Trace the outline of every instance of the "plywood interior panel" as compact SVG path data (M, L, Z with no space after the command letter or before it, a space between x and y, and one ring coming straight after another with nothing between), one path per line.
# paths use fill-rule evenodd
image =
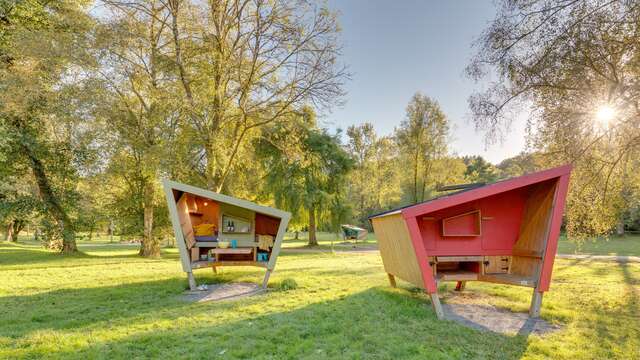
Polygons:
M239 246L253 246L255 243L255 221L256 213L248 209L228 204L220 203L220 210L221 213L219 227L219 239L225 241L237 240ZM242 219L251 222L250 233L227 233L223 231L222 218L225 215L241 218Z
M533 255L541 254L544 250L549 232L549 227L556 185L556 180L552 180L533 186L526 202L518 240L513 248L514 254L512 258L511 273L518 275L529 277L538 278L542 259Z
M424 284L422 274L416 255L410 235L405 222L401 214L396 214L371 219L377 239L384 266L386 272L396 276L417 286L423 288Z
M193 208L191 208L192 212L191 216L193 226L198 225L204 223L209 224L213 224L218 225L219 219L220 214L219 205L216 201L197 196L193 196Z
M177 208L178 216L183 235L187 248L192 248L195 243L193 228L190 217L189 213L188 202L188 194L183 194L177 203Z

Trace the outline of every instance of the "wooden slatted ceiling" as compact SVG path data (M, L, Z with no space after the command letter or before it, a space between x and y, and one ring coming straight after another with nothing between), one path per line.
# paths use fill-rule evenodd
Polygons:
M392 215L372 219L372 223L378 240L379 249L383 260L385 271L417 286L423 289L424 285L421 269L418 264L415 251L405 222L401 214L399 213Z
M549 233L549 229L557 181L551 181L539 184L534 187L526 203L518 241L515 244L513 250L514 254L511 266L511 273L538 279L542 261L541 257L545 247Z

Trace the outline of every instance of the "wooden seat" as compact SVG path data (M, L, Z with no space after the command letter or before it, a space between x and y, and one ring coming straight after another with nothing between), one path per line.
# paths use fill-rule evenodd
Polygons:
M194 245L193 247L202 248L214 248L218 247L218 242L212 241L202 241L198 242L198 240Z
M436 262L476 262L483 261L485 257L481 256L436 256Z
M253 250L252 248L217 248L213 250L210 251L214 254L251 254Z

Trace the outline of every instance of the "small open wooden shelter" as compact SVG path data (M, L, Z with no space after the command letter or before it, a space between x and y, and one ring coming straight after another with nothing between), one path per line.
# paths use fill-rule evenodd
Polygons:
M529 316L538 317L543 293L549 290L552 271L567 193L571 166L567 165L453 193L411 206L390 211L370 217L379 244L379 248L391 285L395 287L395 276L426 290L430 294L436 315L442 319L443 313L437 293L437 284L441 281L457 281L456 290L463 290L466 281L481 281L529 287L534 288Z
M266 272L262 285L265 289L270 275L274 268L291 215L284 211L188 185L168 180L163 181L169 212L172 223L183 269L187 273L190 290L196 290L196 283L193 273L194 269L211 267L215 273L218 266L254 266L265 268Z
M366 239L368 235L368 231L366 229L352 225L348 224L342 224L341 226L343 233L343 238L346 240L352 239L357 241L358 240L362 240Z

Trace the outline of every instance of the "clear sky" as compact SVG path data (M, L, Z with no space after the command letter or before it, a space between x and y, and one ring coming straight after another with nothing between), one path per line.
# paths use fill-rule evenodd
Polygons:
M326 115L325 120L329 126L346 129L349 125L372 122L378 134L390 134L405 116L405 108L412 95L419 90L439 102L441 107L453 124L451 150L459 155L478 154L495 163L519 153L524 147L524 120L515 121L507 140L503 143L485 147L484 134L476 132L470 118L467 101L469 94L481 87L465 77L464 69L473 53L472 44L495 15L495 8L491 0L441 1L404 1L329 0L329 6L341 13L340 22L342 28L343 60L348 65L353 76L346 86L346 105Z

